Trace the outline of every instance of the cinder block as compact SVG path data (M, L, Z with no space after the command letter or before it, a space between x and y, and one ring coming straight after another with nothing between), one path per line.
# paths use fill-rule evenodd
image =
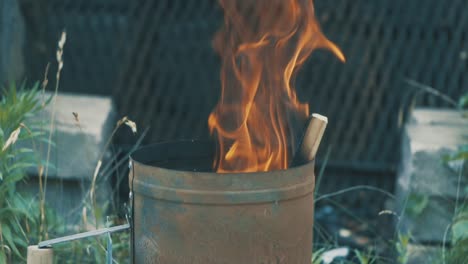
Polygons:
M461 144L468 144L468 121L462 118L459 112L452 110L415 109L412 115L411 122L406 125L404 129L402 148L402 158L396 186L397 202L397 210L402 213L400 225L400 232L410 232L416 241L420 242L441 243L446 229L451 222L453 217L458 188L460 187L459 199L463 199L464 195L463 187L467 186L466 177L460 177L460 173L465 173L466 171L458 173L443 163L443 156L454 152ZM419 216L411 216L405 213L407 198L412 194L428 196L428 204Z
M440 263L441 258L442 254L442 249L441 247L431 246L426 246L411 244L407 247L408 253L408 260L407 264L432 264Z
M55 127L52 138L56 146L51 148L50 162L56 168L49 168L46 199L47 204L58 211L70 224L77 221L84 205L82 202L88 193L96 166L100 156L116 124L116 112L110 97L106 97L72 94L58 93L55 114ZM111 188L109 179L104 179L99 175L99 185L97 191L97 197L100 207L111 200ZM31 194L37 194L39 189L37 169L32 168L29 172L31 176L27 183L19 187L21 191ZM47 121L44 127L48 129L53 107L52 101L36 118ZM42 160L46 160L47 154L47 144L44 144L39 150ZM109 153L105 153L104 159L109 159ZM75 118L73 113L77 113L79 122ZM32 143L28 143L28 147L32 147ZM107 164L104 160L103 167Z

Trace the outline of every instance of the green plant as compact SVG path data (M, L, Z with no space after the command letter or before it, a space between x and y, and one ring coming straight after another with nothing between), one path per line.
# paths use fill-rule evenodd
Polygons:
M104 205L97 205L95 197L102 160L111 142L112 137L120 126L125 125L129 127L136 133L136 124L126 117L119 120L98 161L88 195L83 201L82 224L72 230L68 227L61 217L52 210L46 207L45 190L49 169L54 167L49 163L51 150L54 145L51 141L55 123L56 105L56 98L59 86L60 74L63 67L62 55L67 33L62 32L57 51L57 61L58 65L54 95L46 100L40 95L39 84L35 83L30 90L23 84L19 89L13 84L4 90L0 103L0 264L24 262L26 254L27 246L51 238L59 237L71 232L75 233L89 231L89 226L97 226L104 213ZM56 256L53 260L57 263L102 263L106 257L107 251L106 242L112 241L113 257L113 262L128 262L129 254L129 232L120 232L106 238L99 238L80 240L57 246L54 251ZM27 171L33 168L37 168L39 183L39 197L24 197L16 191L18 184L27 179ZM52 101L50 119L47 125L48 131L44 130L46 120L42 120L34 116ZM47 156L42 160L38 153L37 142L45 142ZM47 86L48 64L41 87L43 92ZM94 220L88 223L87 216L87 211L93 212Z
M23 84L19 89L13 84L4 90L0 103L0 263L15 263L25 261L27 246L49 238L59 237L69 233L62 218L53 211L45 206L44 193L40 194L40 200L33 197L25 197L16 190L19 183L27 180L27 170L31 168L38 168L38 174L43 173L43 168L48 162L39 158L37 151L38 143L43 142L53 146L47 138L43 121L34 116L53 99L51 97L42 103L40 93L39 86L36 82L30 90ZM54 247L56 256L53 260L57 263L102 263L106 258L105 238L99 238L75 241ZM129 232L120 232L112 235L113 242L112 244L114 261L125 263L129 256ZM83 225L72 232L80 232L87 231L87 224L86 211L96 212L97 205L83 201L85 208L83 215ZM126 118L122 118L116 126L120 127L123 123L136 131L136 125ZM30 144L23 144L26 140Z
M356 256L355 258L356 258L359 264L372 264L377 262L377 257L372 254L372 252L362 253L362 252L358 250L354 250L354 252Z
M5 263L8 259L12 261L24 259L25 253L31 236L40 224L39 217L31 210L31 203L16 191L17 184L26 179L26 170L32 167L36 168L39 166L38 162L38 158L33 148L22 145L21 142L28 140L38 140L42 138L43 133L34 129L39 124L34 120L33 115L43 108L46 103L42 103L40 99L39 83L34 84L31 89L26 89L26 83L23 83L19 89L14 83L8 87L3 89L3 95L0 102L0 263ZM24 124L28 120L28 125Z
M412 217L416 217L420 215L428 205L429 203L429 199L428 195L413 192L408 195L408 200L405 209L405 213Z
M443 254L442 258L443 262L449 264L464 263L468 263L468 202L465 200L456 210L452 223L450 227L451 233L451 246L448 250L447 254Z
M314 264L321 264L322 262L322 255L325 251L325 249L323 248L319 249L318 249L314 251L312 256L311 263Z
M453 264L458 263L468 263L468 202L466 197L468 196L468 186L465 185L464 189L462 190L460 185L463 180L468 180L468 144L460 145L456 151L450 155L443 156L443 160L450 168L450 164L456 164L459 166L454 166L459 175L458 180L458 187L455 205L455 211L452 223L450 226L451 234L451 247L445 255L445 249L442 258L443 263ZM468 94L464 94L459 101L459 108L464 109L468 108ZM463 201L459 201L461 197L465 197Z
M408 247L410 240L410 235L398 233L398 241L396 241L395 245L397 253L397 263L401 264L405 264L409 261Z
M458 105L459 109L465 110L463 109L468 109L468 93L467 93L463 95L459 98Z
M455 201L455 210L452 223L446 229L444 236L444 246L442 246L442 256L433 263L453 264L464 263L468 263L468 204L466 198L462 201L459 200L468 195L468 186L462 186L463 180L463 176L467 181L468 177L467 169L468 167L468 145L464 144L459 146L457 150L450 154L442 156L442 161L450 168L458 173L458 184ZM433 95L450 105L460 113L462 118L468 118L468 93L461 95L458 101L453 99L449 96L440 92L432 87L407 79L406 82L418 90L416 95L424 93ZM408 204L410 207L405 209L409 214L416 215L420 214L428 204L428 198L423 195L417 195L409 198ZM399 260L404 261L408 261L407 253L404 246L408 244L405 237L399 239L399 242L396 243L397 250L400 255ZM450 231L451 237L451 244L449 248L445 246L449 232ZM415 97L413 97L410 104L415 105Z
M452 244L456 244L461 241L466 240L468 240L468 205L464 204L458 211L453 221L452 228L451 226L452 232Z

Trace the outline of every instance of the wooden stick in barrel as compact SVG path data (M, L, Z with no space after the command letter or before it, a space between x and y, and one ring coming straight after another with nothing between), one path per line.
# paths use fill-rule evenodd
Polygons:
M309 119L307 125L306 129L300 142L299 148L296 152L290 165L292 167L302 165L313 160L316 155L324 133L326 127L328 122L328 118L322 115L315 113L313 113Z
M27 251L27 264L53 264L53 252L52 248L40 248L36 245L32 246L28 246Z

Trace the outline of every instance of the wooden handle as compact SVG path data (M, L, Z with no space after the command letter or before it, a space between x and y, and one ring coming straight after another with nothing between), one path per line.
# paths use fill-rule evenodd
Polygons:
M300 142L299 148L294 157L291 163L290 167L301 165L311 161L315 158L317 152L323 136L326 127L328 123L328 118L319 114L315 113L311 115L308 121L306 129Z
M36 245L34 246L29 246L27 250L27 264L52 264L53 262L53 250L50 248L45 248L41 249Z
M315 157L322 139L325 130L328 123L328 118L317 113L313 113L308 126L304 135L303 141L301 145L301 149L300 149L302 157L307 161L312 161Z

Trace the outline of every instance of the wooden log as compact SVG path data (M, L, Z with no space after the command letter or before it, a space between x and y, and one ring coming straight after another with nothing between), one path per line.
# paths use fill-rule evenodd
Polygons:
M290 167L302 165L315 159L316 154L322 139L325 129L327 125L328 121L327 117L316 113L311 115L311 116L308 122L307 127L304 133L298 150L293 158Z
M27 264L52 264L53 262L53 252L52 248L40 248L36 245L32 245L34 246L29 246L27 252Z

